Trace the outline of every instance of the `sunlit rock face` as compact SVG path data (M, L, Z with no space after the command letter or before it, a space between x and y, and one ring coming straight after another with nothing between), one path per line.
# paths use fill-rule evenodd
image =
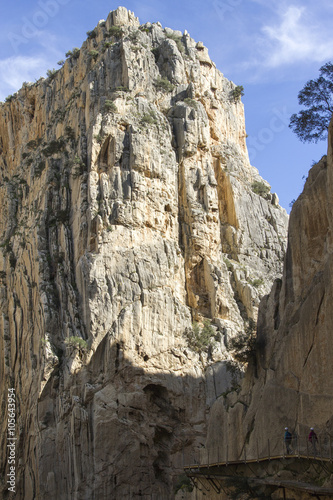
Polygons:
M0 181L1 375L2 415L7 415L7 387L15 387L17 407L17 499L110 499L139 498L170 500L184 461L204 444L211 404L234 383L234 374L230 373L230 339L246 329L250 320L256 321L260 298L268 292L275 278L281 275L286 242L287 216L247 158L243 105L235 93L236 86L217 70L202 42L196 43L189 34L162 28L159 23L141 25L133 13L119 7L91 32L79 51L74 49L59 72L26 86L0 107ZM188 339L194 322L210 319L211 344L196 350ZM1 433L1 472L7 474L6 422L3 418Z

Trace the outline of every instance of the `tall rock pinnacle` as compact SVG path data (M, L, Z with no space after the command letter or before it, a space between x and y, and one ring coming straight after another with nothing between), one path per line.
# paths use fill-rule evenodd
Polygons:
M229 342L256 321L259 301L281 273L286 244L287 215L248 158L243 108L235 86L218 71L201 42L196 43L189 34L161 27L160 23L140 25L135 15L121 6L91 31L80 49L71 50L63 67L45 79L24 87L0 107L0 216L1 352L0 379L3 415L7 415L7 388L16 388L16 457L17 499L107 499L142 498L171 500L183 460L204 444L209 410L214 401L235 383ZM6 422L4 418L1 431L1 472L7 475Z

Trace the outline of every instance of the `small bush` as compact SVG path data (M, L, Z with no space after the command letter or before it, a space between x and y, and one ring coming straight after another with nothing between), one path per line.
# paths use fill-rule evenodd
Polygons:
M236 101L240 100L241 96L245 95L244 94L244 89L242 85L238 85L240 86L236 86L230 93L230 97L235 101Z
M117 91L118 93L118 91L125 92L130 92L130 89L127 87L123 86L119 86L114 89L113 90L113 91Z
M270 192L270 188L267 185L260 181L255 181L251 186L253 192L258 195L265 198L269 193Z
M35 149L41 144L42 140L41 138L37 138L36 140L32 140L27 143L28 150L29 149Z
M163 77L161 78L157 78L154 83L155 87L159 90L170 92L174 89L174 86L167 78Z
M65 55L68 59L68 57L74 57L72 58L77 59L79 57L80 53L80 49L78 47L74 47L73 49L68 51Z
M82 352L86 352L88 351L88 347L87 340L86 342L83 338L76 336L71 336L65 340L65 344L70 347L80 350Z
M106 100L104 106L106 111L116 113L117 111L117 106L115 104L112 100Z
M211 325L211 321L207 319L204 322L202 328L197 322L193 322L192 329L187 329L186 334L188 345L194 351L199 353L203 351L207 352L211 344L211 338L215 335L215 331Z
M85 163L81 160L79 156L75 156L74 161L74 167L73 172L72 174L74 178L80 177L85 172L86 168L86 167Z
M87 31L86 33L89 39L91 39L96 38L97 34L97 32L94 28L94 30Z
M56 111L55 109L54 116L55 120L59 122L63 122L64 119L66 114L66 110L65 108L61 109L59 107Z
M64 210L59 210L56 215L56 221L64 224L68 222L69 220L70 214L68 209L62 209Z
M242 333L237 337L231 340L231 348L236 351L231 355L238 361L242 363L247 363L255 357L256 349L256 323L250 318L244 333Z
M48 69L46 73L48 78L51 80L53 80L55 78L56 74L59 71L53 68L52 70L50 69Z
M107 35L108 36L112 37L113 36L117 38L121 37L123 34L123 29L121 27L117 26L110 26L112 27L108 30Z
M176 42L178 50L182 53L183 51L184 53L184 46L181 40L181 36L177 35L173 33L169 34L166 34L167 38L174 40Z
M138 43L140 35L140 32L137 30L138 31L134 31L129 34L128 37L133 43Z
M150 125L159 123L156 115L154 112L155 111L150 110L149 113L145 113L142 118L141 121L141 123Z
M264 280L262 278L258 278L256 279L252 279L254 280L249 279L248 281L253 287L257 288L262 285L264 284Z
M190 478L184 474L183 474L178 477L177 482L175 486L174 493L176 494L179 490L188 492L192 492L193 490L193 485L191 482Z
M103 48L105 50L113 45L113 42L109 41L106 41L105 43L104 41Z
M233 270L233 266L229 259L225 257L223 259L227 268L228 271L232 271Z
M140 25L139 30L143 32L148 33L150 32L150 29L146 27L142 26L141 27Z
M75 132L71 127L67 125L65 128L65 136L70 140L74 141L75 139Z
M34 170L34 174L36 177L40 177L46 166L46 164L44 160L41 160L35 165Z
M88 54L91 59L96 60L98 58L99 52L96 50L90 50Z
M195 109L197 109L198 103L193 99L189 98L185 98L184 101L184 103L191 107Z
M61 60L57 62L57 65L62 66L66 63L65 62L64 60Z
M42 149L42 153L47 157L48 157L61 152L64 150L65 144L63 138L58 138L60 139L50 141L45 148Z
M26 145L27 149L33 150L37 149L38 145L39 145L37 141L38 140L33 140L29 141ZM28 154L30 154L29 152Z
M13 95L9 95L5 98L5 102L11 102L13 100L14 96Z
M100 133L96 135L94 135L94 138L98 144L101 144L103 140L103 135Z
M12 251L11 242L10 244L10 240L8 237L1 245L0 243L0 248L3 248L3 251L4 255Z

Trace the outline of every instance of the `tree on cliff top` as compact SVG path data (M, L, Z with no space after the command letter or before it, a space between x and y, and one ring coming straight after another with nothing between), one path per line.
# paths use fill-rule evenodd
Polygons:
M298 100L300 105L304 105L307 109L301 111L297 114L291 116L289 127L293 130L302 142L318 142L318 140L325 140L327 137L327 132L329 124L333 111L333 64L329 61L319 69L320 75L317 79L308 81L298 95Z

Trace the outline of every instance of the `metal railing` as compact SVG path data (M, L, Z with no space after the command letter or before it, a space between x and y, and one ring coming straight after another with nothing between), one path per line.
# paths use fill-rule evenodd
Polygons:
M244 445L241 451L237 454L231 452L231 450L236 450L236 446L231 447L231 444L227 443L222 447L201 448L197 453L187 459L183 466L190 468L211 467L219 465L223 465L259 462L269 460L291 458L296 458L322 460L332 462L333 460L333 452L332 448L333 442L333 436L326 434L321 434L317 436L317 440L309 441L308 436L298 436L295 432L292 436L291 442L287 444L283 438L278 439L273 441L269 439L265 443L257 441L248 445Z

